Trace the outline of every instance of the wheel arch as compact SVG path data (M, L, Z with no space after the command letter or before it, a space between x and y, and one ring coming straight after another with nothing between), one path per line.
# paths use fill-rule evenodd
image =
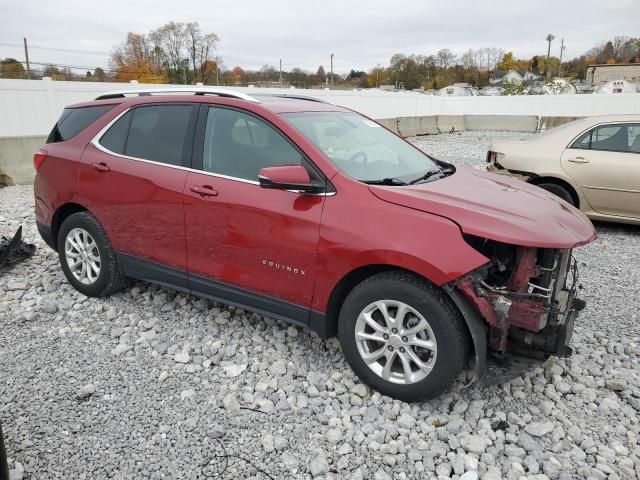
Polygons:
M383 272L390 271L399 271L407 273L436 286L440 288L450 296L447 289L443 286L438 285L420 273L404 267L392 264L370 264L361 266L352 270L342 277L333 289L329 297L324 320L326 324L325 336L329 337L337 335L339 314L346 298L354 288L368 278ZM460 311L460 308L455 301L456 307ZM460 312L464 317L464 312Z
M57 252L58 237L59 231L62 224L66 218L73 214L84 211L89 211L86 207L78 203L72 202L67 202L58 207L52 216L51 225L51 233L53 244L55 245L55 249Z
M419 273L406 268L391 264L371 264L354 269L345 275L334 288L330 295L325 318L326 337L337 336L340 309L349 293L359 284L371 276L387 271L400 271L405 272L432 284L434 283ZM471 354L475 360L473 365L474 375L473 381L477 381L484 376L486 369L487 346L486 337L486 324L483 318L455 288L452 283L439 286L434 284L438 288L440 288L451 301L462 317L470 340Z
M545 183L554 184L563 188L567 190L573 198L576 208L580 208L581 204L581 198L576 187L575 188L572 184L565 180L557 177L547 175L543 176L536 177L530 180L529 183L537 186Z

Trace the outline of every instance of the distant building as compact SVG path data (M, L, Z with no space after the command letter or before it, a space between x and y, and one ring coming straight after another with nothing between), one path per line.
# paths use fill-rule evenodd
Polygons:
M618 80L623 80L631 83L638 84L640 83L640 64L596 64L587 66L586 83L595 86Z
M636 85L631 83L624 80L615 80L607 83L602 84L595 89L595 93L602 94L629 93L636 93L637 89Z
M506 82L514 82L519 83L524 81L529 83L538 79L538 75L537 75L532 72L527 70L522 69L520 70L510 70L506 71L498 70L494 71L490 79L490 85L501 86Z

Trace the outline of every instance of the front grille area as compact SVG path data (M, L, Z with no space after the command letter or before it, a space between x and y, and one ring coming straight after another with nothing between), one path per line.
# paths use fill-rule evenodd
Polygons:
M469 236L467 242L492 260L489 264L469 275L457 283L457 287L477 308L489 325L489 346L494 352L503 353L509 350L532 356L543 357L552 354L565 354L570 350L566 346L570 338L576 313L585 305L576 299L578 284L578 265L570 249L541 249L515 246Z

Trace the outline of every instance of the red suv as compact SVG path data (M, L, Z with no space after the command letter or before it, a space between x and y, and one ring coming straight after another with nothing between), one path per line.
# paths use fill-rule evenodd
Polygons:
M447 389L473 356L476 379L484 373L488 354L498 357L513 353L539 358L570 354L569 342L576 314L585 304L576 298L577 268L570 250L595 239L594 227L582 213L551 194L520 181L438 161L361 114L316 99L291 96L251 96L222 89L198 88L192 90L116 92L65 109L50 135L46 146L35 155L35 214L42 237L59 255L62 268L71 285L87 296L104 296L123 288L127 278L140 279L277 318L316 331L322 338L338 334L347 361L362 380L386 395L408 400L432 397Z

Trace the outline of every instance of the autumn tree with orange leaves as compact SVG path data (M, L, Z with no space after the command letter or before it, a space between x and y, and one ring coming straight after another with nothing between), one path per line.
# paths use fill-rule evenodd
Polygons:
M135 80L145 83L212 83L217 80L218 64L215 52L219 38L216 34L203 32L197 22L184 23L178 22L170 22L146 34L140 34L129 32L125 41L113 50L109 64L114 73L114 80L125 82Z

